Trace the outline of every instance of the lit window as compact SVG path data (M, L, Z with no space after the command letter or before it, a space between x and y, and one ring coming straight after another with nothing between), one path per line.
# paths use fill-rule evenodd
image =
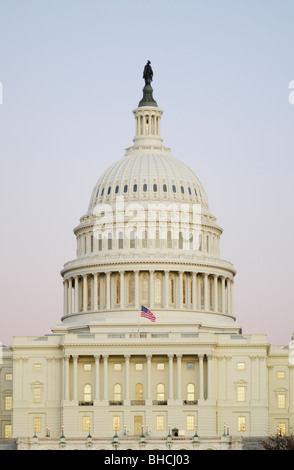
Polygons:
M238 386L237 391L237 398L238 402L244 402L245 400L245 387L243 386Z
M39 433L41 432L41 418L39 417L34 417L33 421L34 431L34 432Z
M40 363L35 363L33 367L34 369L34 371L41 371L41 367L42 368Z
M4 406L5 404L5 410L7 411L11 411L12 409L12 396L7 396L5 397L5 401Z
M278 430L278 434L281 436L285 436L286 434L286 424L284 423L279 423L277 428Z
M187 431L193 431L194 429L195 423L194 425L195 421L195 417L190 415L186 417L186 427Z
M161 304L162 300L162 286L161 279L158 277L156 277L155 282L155 294L154 296L155 304Z
M12 381L12 373L6 373L5 376L5 380L8 381Z
M113 416L112 420L113 426L113 431L120 431L120 416Z
M277 378L280 379L284 379L285 377L285 372L283 371L278 371L277 374Z
M5 424L4 429L4 438L8 439L12 437L12 425L10 424Z
M91 363L86 363L88 364L84 364L84 371L91 371L92 367Z
M84 402L91 402L92 400L92 389L90 384L86 384L84 387Z
M147 275L144 275L142 281L142 292L141 297L142 303L144 306L147 302L148 304L149 292L149 283Z
M281 409L285 409L286 405L286 398L285 394L278 394L278 408Z
M163 363L157 363L157 370L163 371L165 367L165 364Z
M140 371L144 370L143 369L143 364L141 363L136 363L135 368L135 370Z
M163 431L164 429L164 417L160 415L161 416L156 416L156 430L159 431Z
M237 370L245 370L245 363L243 362L238 362L237 365Z
M239 416L238 419L238 431L241 432L246 430L246 418L243 416Z
M143 399L143 385L141 383L137 383L139 384L136 384L135 389L135 397L136 401L141 402Z
M39 387L34 387L33 392L33 403L41 403L41 388Z
M114 401L119 402L121 401L122 397L122 389L120 384L115 384L114 387Z
M82 430L85 431L89 431L90 429L90 416L83 416L82 419Z
M121 363L115 363L113 366L114 370L116 371L120 371L122 367Z
M187 401L194 401L195 399L195 388L194 384L191 383L187 385Z
M157 385L157 400L160 401L164 401L164 383L163 385L162 383Z

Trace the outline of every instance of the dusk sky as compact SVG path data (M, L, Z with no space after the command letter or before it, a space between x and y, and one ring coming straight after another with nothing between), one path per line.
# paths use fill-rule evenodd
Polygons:
M161 123L162 144L171 148L172 155L187 164L196 174L205 188L211 211L224 231L221 240L221 257L232 262L237 272L234 287L234 311L243 333L266 334L271 344L288 344L294 331L294 220L292 207L294 200L294 100L291 95L294 78L294 0L147 0L41 0L0 0L0 111L1 199L0 342L10 345L14 336L45 335L59 322L63 313L63 286L60 272L64 263L76 257L76 242L73 230L87 210L92 190L102 172L111 164L124 156L124 149L132 145L136 126L132 112L142 97L144 64L150 59L154 74L152 85L155 99L164 112Z

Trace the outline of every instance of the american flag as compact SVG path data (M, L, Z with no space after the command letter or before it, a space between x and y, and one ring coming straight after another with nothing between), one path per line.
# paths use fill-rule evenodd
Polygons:
M147 318L148 319L152 321L153 322L157 321L156 320L156 318L154 314L148 309L142 305L141 308L141 317Z

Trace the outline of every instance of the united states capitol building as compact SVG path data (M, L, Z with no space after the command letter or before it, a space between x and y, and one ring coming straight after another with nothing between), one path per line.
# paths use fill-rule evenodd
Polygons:
M210 209L205 191L196 175L183 161L176 159L162 141L160 127L163 112L153 97L151 65L147 63L144 73L143 97L134 111L135 135L132 146L126 149L124 156L113 164L101 175L92 191L88 208L74 230L77 244L76 258L65 263L61 273L65 290L62 321L43 337L15 337L11 346L3 347L0 365L0 438L2 443L14 441L17 449L153 450L242 449L268 435L292 433L294 422L294 371L290 332L288 346L270 346L265 334L244 335L235 315L233 297L236 270L230 261L222 259L219 246L222 230ZM142 306L153 314L152 318L141 315Z

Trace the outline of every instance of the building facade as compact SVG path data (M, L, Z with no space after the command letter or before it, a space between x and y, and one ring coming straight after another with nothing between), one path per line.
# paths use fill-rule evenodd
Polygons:
M240 449L250 440L254 441L276 433L290 434L294 423L294 375L291 344L283 346L271 346L263 334L243 335L234 315L233 296L235 269L231 263L221 258L219 244L222 231L210 209L204 189L196 175L182 162L173 157L169 148L163 146L160 129L162 112L153 97L152 76L144 72L145 83L142 100L134 111L135 133L133 145L126 149L124 157L113 164L102 174L92 192L88 209L74 230L77 242L76 258L66 263L61 271L64 287L64 309L61 324L55 326L50 334L38 337L15 337L11 346L3 349L0 370L0 439L5 440L13 439L19 449L226 449ZM151 319L141 315L143 306L155 316Z

